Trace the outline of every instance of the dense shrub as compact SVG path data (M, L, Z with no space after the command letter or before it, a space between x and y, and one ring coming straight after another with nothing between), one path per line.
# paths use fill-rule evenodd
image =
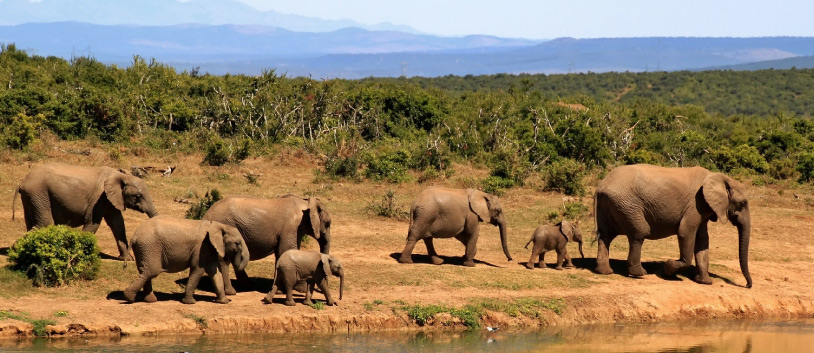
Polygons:
M251 140L242 140L235 150L222 139L218 137L213 137L207 145L203 163L213 166L222 166L229 162L238 163L250 156Z
M197 203L192 204L185 214L186 219L193 219L197 220L201 219L206 213L211 206L216 202L222 199L221 193L216 189L212 189L207 191L204 197Z
M45 117L41 114L34 117L30 117L23 113L19 113L15 116L4 117L0 116L0 142L1 144L13 149L21 150L29 146L34 140L36 131Z
M550 164L545 170L545 189L559 191L567 195L582 195L586 192L582 180L585 175L586 171L585 165L572 159L561 159Z
M407 151L401 150L397 150L392 152L382 152L371 155L368 159L368 164L364 174L369 178L378 181L385 181L393 183L400 183L409 180L409 176L407 173L410 160L410 155Z
M659 154L653 152L646 149L639 149L633 151L629 153L625 156L625 164L646 164L659 165L663 162L663 157Z
M501 177L495 176L489 176L481 181L481 190L484 192L499 196L501 196L505 193L505 189L508 189L514 186L515 184L513 180Z
M801 153L798 157L797 167L796 168L800 175L799 182L808 182L814 179L814 152L804 152L806 153Z
M718 169L725 172L730 172L736 169L743 169L762 174L769 170L769 165L764 158L754 146L743 144L733 148L724 146L712 153L712 157Z
M325 175L334 180L342 178L354 180L359 177L359 169L361 165L360 158L355 155L346 157L338 156L330 156L325 160L324 175Z
M25 272L29 278L33 278L33 283L38 286L57 286L70 283L75 280L91 280L96 278L99 272L101 263L97 241L93 234L62 225L33 229L15 242L8 252L9 260L14 269Z

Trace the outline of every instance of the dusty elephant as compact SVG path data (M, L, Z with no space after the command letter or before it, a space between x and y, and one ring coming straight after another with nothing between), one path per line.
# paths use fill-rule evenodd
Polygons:
M641 265L641 248L645 239L659 239L678 234L680 260L668 260L664 267L664 274L671 277L678 271L691 266L694 254L697 269L696 282L710 285L711 281L708 273L709 261L709 237L707 226L709 221L730 221L737 227L739 235L739 259L741 271L746 280L746 287L752 288L752 281L748 267L748 253L751 223L749 207L745 189L739 182L723 174L711 172L701 167L683 168L668 168L641 164L616 167L598 185L595 196L595 215L597 230L598 248L596 272L609 275L612 271L609 265L609 245L615 237L622 234L627 235L629 244L628 273L632 276L642 276L647 274Z
M184 297L181 301L186 304L192 304L196 302L193 295L204 272L208 274L213 282L217 297L216 302L225 304L229 302L225 295L221 276L217 274L221 261L232 263L236 270L243 270L248 263L249 255L245 242L236 228L216 222L184 219L165 216L158 216L141 223L134 233L131 244L139 274L138 278L123 291L128 302L134 302L137 292L143 287L146 302L156 302L152 287L152 279L164 272L175 273L190 269Z
M411 216L406 245L398 261L402 263L412 263L411 254L417 241L423 239L433 264L440 264L444 262L436 252L433 245L433 238L449 238L454 237L465 245L464 266L475 266L474 259L479 232L479 222L483 221L499 227L501 244L505 255L510 262L512 259L508 250L505 218L499 198L493 195L472 189L454 189L434 186L423 190L417 197L411 208Z
M555 225L541 225L534 231L530 239L525 246L526 250L531 243L533 243L531 257L525 266L533 270L535 262L539 259L538 267L545 268L544 256L547 251L554 250L557 254L556 269L561 270L565 267L574 267L568 254L566 246L568 242L573 241L578 243L581 256L584 258L584 254L582 250L583 242L582 235L577 225L567 221L563 221Z
M340 262L333 256L313 251L290 250L281 255L276 264L272 288L263 300L271 305L273 297L279 288L285 291L286 297L285 305L291 306L295 305L292 294L295 286L298 282L303 281L307 283L306 297L303 303L308 306L312 304L311 298L315 284L325 296L327 305L331 306L338 305L332 297L328 287L328 278L330 274L340 278L340 292L339 299L343 299L345 277L344 270Z
M274 254L277 259L288 250L299 249L302 236L308 234L317 239L321 252L326 254L330 251L331 233L331 218L325 206L315 197L304 198L293 195L286 195L279 198L270 199L247 196L229 196L213 204L204 216L205 220L217 221L237 228L243 237L249 250L251 260L258 260ZM234 295L235 291L229 279L228 263L224 262L221 267L227 295ZM235 270L236 276L242 282L248 284L249 280L244 270Z
M74 227L82 226L83 231L95 233L103 220L108 224L115 238L119 252L119 259L123 259L127 253L127 242L125 226L122 213L126 209L132 209L147 214L150 218L157 215L151 196L143 180L107 167L84 167L53 163L33 167L16 189L14 199L19 192L21 197L27 230L54 224L62 224ZM12 200L13 219L14 217L14 200Z

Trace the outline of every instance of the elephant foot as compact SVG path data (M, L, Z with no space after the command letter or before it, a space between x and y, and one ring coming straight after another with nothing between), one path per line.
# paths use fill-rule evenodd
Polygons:
M636 266L632 266L628 267L628 274L633 277L642 277L646 275L647 275L647 273L641 265L634 265Z
M558 266L554 268L557 270L562 271L563 269L563 267L562 266Z
M273 304L273 296L272 294L268 294L262 299L264 303L269 304Z
M608 275L612 274L613 272L609 265L605 264L601 265L599 265L595 268L595 272L599 274Z
M293 299L291 300L286 300L284 303L284 305L289 306L295 306L295 303Z
M699 274L695 276L694 281L700 284L712 285L712 281L709 275L703 275Z
M134 303L135 301L136 296L136 292L134 291L126 290L125 289L123 293L128 303Z
M157 301L157 299L154 293L152 292L145 296L144 301L148 303L153 303Z
M328 301L325 303L329 306L338 306L338 303L335 301Z
M225 295L227 295L231 296L236 295L236 290L232 287L231 286L229 287L224 288Z
M196 302L196 300L191 297L184 297L181 301L182 303L187 304L195 304Z
M670 259L665 262L664 267L664 272L665 276L669 277L673 277L679 271L686 267L686 265L682 262Z
M571 269L576 267L572 264L567 264L563 267Z
M309 305L307 306L313 305L313 302L309 299L307 299L303 301L304 306L305 305Z
M528 269L534 269L534 263L530 262L525 265L525 267Z
M411 256L401 256L398 260L399 263L406 264L412 264L413 262Z
M430 256L430 258L431 262L435 265L440 265L444 263L444 260L441 258L437 256Z
M217 298L215 301L215 303L224 304L228 304L230 301L230 299L229 299L224 296L225 297Z
M469 267L475 267L475 262L472 260L467 260L463 262L463 265Z

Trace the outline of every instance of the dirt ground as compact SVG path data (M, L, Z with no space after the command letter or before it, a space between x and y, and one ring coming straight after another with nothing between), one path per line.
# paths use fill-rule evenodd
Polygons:
M592 205L592 197L574 198L535 190L533 179L526 188L511 189L501 199L508 219L509 249L515 261L507 261L501 250L497 228L482 224L475 268L460 266L464 246L455 240L437 240L434 244L447 263L439 266L429 264L423 244L416 246L413 265L399 265L394 258L403 248L408 222L372 215L366 208L394 189L398 206L405 210L420 190L435 183L463 188L486 172L469 166L455 165L456 173L451 179L396 185L382 183L321 180L315 177L316 159L296 151L282 150L235 165L220 167L200 166L201 156L166 151L162 156L148 156L143 151L81 142L62 142L51 139L38 143L30 154L0 153L0 194L8 195L0 207L0 310L35 319L50 319L58 324L46 327L54 335L96 334L102 335L216 332L329 332L419 329L403 310L404 305L440 305L455 307L486 301L511 303L523 298L559 302L557 310L544 310L536 317L488 310L481 320L484 325L522 327L612 322L645 322L707 318L781 318L814 316L814 276L809 275L813 257L814 192L813 187L787 183L749 187L753 224L749 263L755 287L747 290L737 262L737 230L730 225L710 224L712 286L691 282L692 270L672 280L661 276L662 261L679 256L675 237L644 243L643 258L648 275L640 279L625 277L626 240L622 236L613 244L611 254L614 275L602 276L593 273L596 245L585 244L586 259L579 259L575 244L568 245L577 268L558 271L552 268L528 270L523 267L531 252L522 249L536 225L548 222L550 212L561 212L565 201ZM110 229L104 223L96 234L104 255L100 279L57 288L36 288L23 276L5 267L8 248L26 231L18 198L16 219L12 221L11 195L31 165L48 162L128 168L132 165L164 167L168 165L179 167L169 178L153 173L146 180L160 214L182 217L190 205L173 201L180 198L194 200L213 187L225 194L246 194L273 197L290 192L321 197L334 219L332 252L346 267L347 285L341 305L320 310L300 304L294 307L260 302L271 286L274 257L250 263L247 271L254 281L254 288L243 289L226 305L215 304L208 280L202 280L195 305L180 304L186 273L160 275L154 282L159 302L126 304L120 292L137 276L135 266L122 267L122 263L110 258L117 253ZM0 336L31 335L32 325L23 321L0 317ZM148 216L129 210L125 213L128 235ZM440 314L426 326L435 329L457 324ZM585 214L579 225L588 239L594 228L591 215ZM243 173L261 173L257 183L249 183ZM304 243L307 249L318 249L314 240ZM335 296L338 291L338 279L331 282ZM556 257L549 253L548 264Z

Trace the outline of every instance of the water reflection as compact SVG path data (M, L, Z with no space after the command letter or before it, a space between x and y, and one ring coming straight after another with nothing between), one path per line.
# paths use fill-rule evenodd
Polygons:
M721 321L650 324L602 325L554 328L536 331L499 330L494 332L483 330L464 332L392 332L361 334L271 334L191 335L137 337L77 338L0 340L0 351L23 352L42 351L65 352L123 352L146 351L175 352L215 352L230 351L253 352L385 352L389 353L410 352L670 352L713 352L717 353L768 352L814 352L814 319L779 322Z

